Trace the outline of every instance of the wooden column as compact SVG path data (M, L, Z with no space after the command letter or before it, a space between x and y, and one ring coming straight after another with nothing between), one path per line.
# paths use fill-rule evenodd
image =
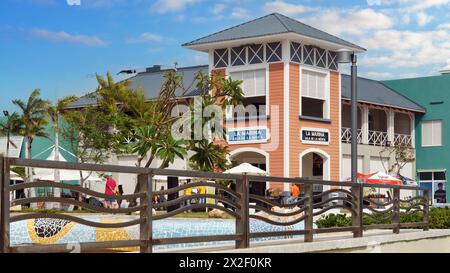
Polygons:
M235 248L248 248L250 244L249 243L249 232L250 234L249 225L249 183L248 178L245 174L242 179L238 179L236 182L236 190L241 196L239 203L240 207L239 212L240 219L236 219L236 233L241 235L241 239L236 241Z
M0 162L2 169L0 176L2 177L1 180L1 223L0 222L1 250L2 253L9 253L10 235L9 219L10 215L10 198L9 194L10 172L10 166L7 158L0 158Z
M393 191L393 214L392 223L396 226L393 228L393 232L397 234L401 233L400 232L400 189L398 188L394 188Z
M352 186L351 191L356 198L354 201L356 205L356 207L354 207L355 212L352 211L352 225L353 227L357 227L357 230L353 231L353 237L355 238L359 237L363 237L363 222L362 218L363 214L363 186L360 184L356 183L354 184L356 185Z
M423 221L425 224L423 228L424 231L428 231L429 229L429 212L430 202L429 189L424 189L423 192L424 208Z
M305 242L312 242L313 240L313 211L314 207L313 188L313 184L305 184L304 187L305 197L306 199L304 205L305 203L305 214L307 217L305 218L304 227L305 232L304 239Z
M139 174L138 177L138 182L140 185L140 192L145 192L146 196L140 199L141 201L141 205L145 206L140 212L140 217L143 221L140 225L140 238L141 242L140 251L142 253L152 253L152 199L153 195L152 184L152 180L153 174Z

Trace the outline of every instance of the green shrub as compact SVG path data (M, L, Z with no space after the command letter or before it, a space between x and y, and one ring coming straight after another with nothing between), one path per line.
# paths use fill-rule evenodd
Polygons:
M450 229L450 210L447 206L447 208L430 208L429 219L430 229ZM351 217L347 217L343 214L329 214L323 216L315 222L318 228L344 227L352 225ZM372 217L365 215L363 217L363 225L385 224L393 223L389 213L379 213L373 213ZM400 223L406 223L423 222L423 212L410 213L400 212Z
M346 217L345 214L329 214L323 216L319 219L316 222L317 228L321 228L344 227L349 226L352 224L351 217Z

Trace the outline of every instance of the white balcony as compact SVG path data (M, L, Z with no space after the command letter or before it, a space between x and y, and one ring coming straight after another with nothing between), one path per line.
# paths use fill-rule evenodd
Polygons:
M351 132L351 128L343 127L342 126L341 135L341 141L344 143L351 143L352 136ZM358 144L361 144L362 142L362 131L361 129L357 129L357 131L358 139L357 137Z

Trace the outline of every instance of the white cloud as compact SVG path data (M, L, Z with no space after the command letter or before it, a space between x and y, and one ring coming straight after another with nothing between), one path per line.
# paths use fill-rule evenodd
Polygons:
M392 73L388 72L384 72L370 71L372 72L362 73L361 73L363 77L371 78L372 79L381 80L394 78L394 76Z
M157 34L149 33L143 33L136 37L127 39L127 41L126 42L131 44L140 43L149 43L147 42L154 43L158 43L163 41L163 37Z
M247 10L243 8L234 8L232 11L231 16L232 18L239 19L246 19L250 18L250 14L249 14L248 10Z
M427 13L423 12L418 12L417 15L417 22L419 26L424 26L431 22L433 19L433 17L428 15Z
M186 6L197 3L198 3L204 0L158 0L153 4L152 9L153 10L159 13L164 14L162 13L177 12L183 10Z
M370 6L377 6L390 4L394 1L390 0L367 0L367 4Z
M264 6L264 11L268 13L278 12L285 15L290 16L313 11L317 10L317 8L306 6L299 4L293 4L278 0L271 2L267 2Z
M225 10L227 6L223 3L220 3L216 4L212 7L211 12L215 15L217 15L221 13Z
M450 0L400 0L406 4L410 4L411 5L410 9L413 11L423 10L425 9L442 6L447 5L450 3Z
M45 29L34 29L30 32L34 37L41 38L49 41L56 42L64 42L81 44L89 46L105 46L106 42L100 38L96 36L92 36L76 34L71 34L63 31L57 32L50 31Z
M439 29L448 30L450 30L450 23L442 23L444 24L440 24L436 27Z
M382 13L369 8L365 9L357 9L339 10L333 9L321 11L318 13L312 16L300 19L302 21L320 29L336 35L346 34L357 35L361 35L370 30L388 29L393 26L394 23L392 19L386 15Z
M450 36L450 31L442 30L423 31L419 32L392 30L379 30L369 36L371 37L361 37L361 44L370 50L377 51L378 49L378 54L368 55L362 58L360 63L367 66L375 66L386 65L390 67L418 67L428 65L433 65L442 64L444 60L450 59L450 43L447 41Z

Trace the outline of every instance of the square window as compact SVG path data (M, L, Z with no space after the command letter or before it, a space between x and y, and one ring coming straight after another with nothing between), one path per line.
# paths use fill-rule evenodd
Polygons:
M262 44L258 44L260 45L250 45L248 48L248 63L250 64L254 64L263 63L264 59L264 52L263 48L264 48Z
M214 51L214 67L217 68L227 67L228 65L228 61L229 53L228 49L218 49Z
M446 180L446 177L445 172L434 172L434 180Z
M240 46L242 47L235 47L231 49L231 65L233 66L244 65L246 61L246 47Z
M433 179L432 174L432 172L420 172L419 174L419 178L421 181L424 180L429 180L431 181Z
M281 61L282 57L282 47L280 42L277 42L273 43L268 43L266 47L266 58L267 62L277 62Z
M441 146L442 144L442 121L440 120L430 120L426 121L422 121L422 146Z

